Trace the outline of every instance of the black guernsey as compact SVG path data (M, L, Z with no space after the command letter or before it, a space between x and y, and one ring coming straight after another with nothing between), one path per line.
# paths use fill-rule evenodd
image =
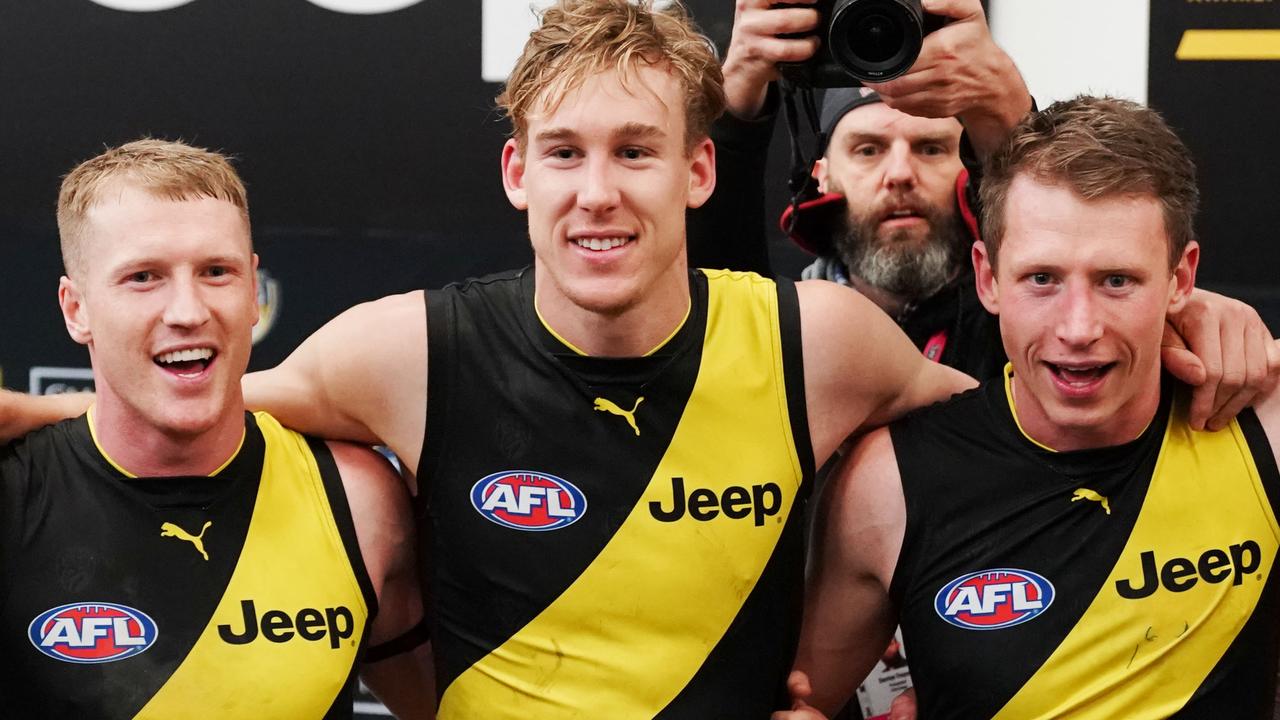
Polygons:
M1280 622L1274 566L1278 536L1273 500L1280 485L1270 445L1254 413L1246 411L1226 429L1215 433L1191 431L1186 420L1186 390L1166 380L1159 412L1141 437L1122 446L1058 453L1033 442L1018 426L1006 382L996 381L892 425L891 434L906 498L907 522L904 543L892 583L923 718L1271 718Z
M341 480L326 445L281 428L272 417L247 415L244 439L235 457L211 477L133 478L99 450L85 416L39 430L0 452L0 647L6 659L0 678L0 713L7 717L85 719L201 717L252 720L351 718L355 660L376 602L360 556Z
M805 416L798 306L794 285L744 273L691 271L692 305L686 320L670 339L643 358L595 358L578 353L540 321L533 302L533 271L526 271L459 284L428 295L429 369L427 436L420 473L424 479L426 557L433 561L431 616L442 720L552 718L762 718L787 704L784 683L797 639L802 575L802 508L813 466Z

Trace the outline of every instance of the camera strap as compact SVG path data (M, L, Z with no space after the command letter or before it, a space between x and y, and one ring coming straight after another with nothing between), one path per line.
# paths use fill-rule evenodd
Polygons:
M784 231L790 234L799 215L800 206L804 201L817 195L815 182L811 174L814 162L823 154L826 139L821 131L818 108L812 87L796 85L785 78L779 81L783 107L790 139L791 165L788 186L790 193L790 212L786 214ZM800 114L797 104L803 109L808 128L815 141L814 152L810 155L805 154L800 127Z

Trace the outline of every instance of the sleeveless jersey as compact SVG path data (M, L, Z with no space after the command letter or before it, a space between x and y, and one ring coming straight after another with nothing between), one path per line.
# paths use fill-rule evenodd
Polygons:
M239 452L211 477L131 478L97 448L86 416L41 429L0 453L0 647L6 659L0 678L0 714L47 718L157 718L203 717L256 719L351 718L355 660L376 602L359 551L340 477L326 445L282 428L271 416L246 416L246 434Z
M804 403L798 304L794 285L746 273L691 271L691 309L683 325L658 350L639 358L586 357L555 337L536 315L532 270L459 284L428 295L429 371L427 434L420 474L425 478L426 558L431 558L433 639L443 720L554 718L761 718L786 705L784 683L797 639L802 579L802 506L813 467Z
M891 585L916 686L921 718L1271 718L1280 622L1274 565L1279 535L1274 504L1280 481L1268 440L1251 410L1219 432L1192 432L1186 417L1186 390L1166 380L1158 414L1140 437L1122 446L1054 453L1022 434L1012 408L1007 377L893 424L890 429L906 499L907 517L904 544Z

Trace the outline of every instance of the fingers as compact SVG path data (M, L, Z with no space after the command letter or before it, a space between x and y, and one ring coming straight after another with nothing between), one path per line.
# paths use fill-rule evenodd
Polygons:
M799 702L806 701L812 696L812 689L810 680L806 673L798 670L793 670L790 674L787 681L787 687L790 695L793 702Z
M917 715L916 693L914 688L909 688L894 699L891 704L888 716L890 720L915 720Z
M1194 351L1204 369L1203 382L1193 390L1190 409L1190 422L1193 429L1203 430L1209 418L1213 416L1217 402L1217 391L1223 375L1223 359L1221 333L1216 327L1210 328L1188 326L1179 329L1184 338L1190 338L1194 344Z
M1252 308L1248 308L1246 324L1242 331L1224 324L1223 361L1224 369L1222 382L1217 397L1218 402L1213 415L1206 423L1206 429L1219 430L1228 425L1232 419L1248 406L1262 393L1268 391L1273 384L1269 363L1269 352L1273 342L1267 330ZM1239 346L1239 360L1233 349Z
M978 17L985 17L980 0L923 0L922 7L928 13L949 18L953 21L962 20Z

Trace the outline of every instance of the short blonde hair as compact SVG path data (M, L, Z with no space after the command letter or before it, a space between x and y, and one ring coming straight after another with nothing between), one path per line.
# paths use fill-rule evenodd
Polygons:
M226 201L239 208L248 224L248 206L246 188L227 157L219 153L177 142L145 138L109 149L97 156L81 163L64 177L58 198L57 217L64 268L69 275L83 271L82 245L86 215L92 207L101 202L108 189L126 183L161 198L177 201L211 198Z
M677 1L661 9L654 8L652 0L561 0L541 14L541 26L531 34L496 104L511 118L514 139L523 147L526 136L528 115L538 101L545 101L548 107L555 108L567 93L581 86L588 77L615 68L625 81L640 64L668 68L679 78L685 94L686 150L690 150L708 134L711 123L725 110L723 75L712 43L697 29L684 5Z

